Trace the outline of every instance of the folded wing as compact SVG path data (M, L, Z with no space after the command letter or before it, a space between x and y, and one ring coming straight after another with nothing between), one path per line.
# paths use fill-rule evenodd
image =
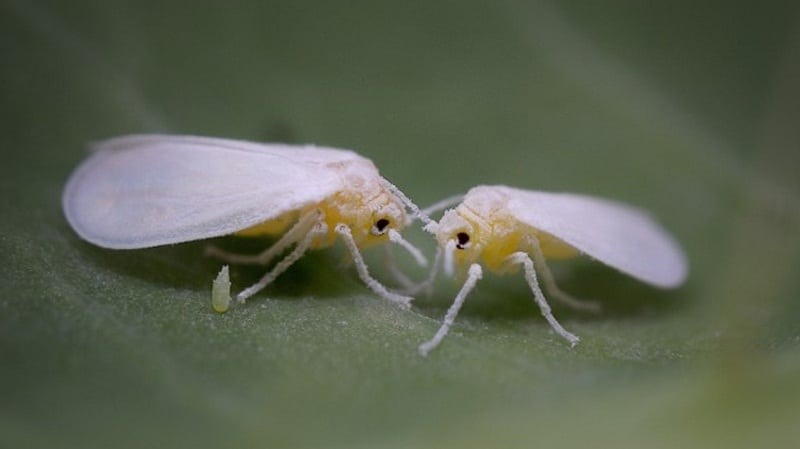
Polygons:
M306 146L272 145L224 139L188 136L134 135L104 141L95 146L93 154L78 167L67 183L62 200L64 212L71 225L81 237L99 246L110 248L142 248L207 238L229 234L323 200L342 188L342 182L332 165L361 157L350 151Z
M676 287L684 281L687 275L687 262L682 250L669 234L644 211L617 202L589 196L564 193L554 193L522 190L508 187L501 187L509 197L508 207L513 216L525 224L553 235L593 258L647 283L664 288Z

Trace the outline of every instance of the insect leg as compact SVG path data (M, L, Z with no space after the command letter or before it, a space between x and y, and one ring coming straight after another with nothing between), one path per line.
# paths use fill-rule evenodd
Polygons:
M316 209L307 213L303 216L276 242L271 246L259 254L246 254L230 253L212 245L207 246L205 253L208 256L212 256L222 260L230 264L251 264L266 265L276 256L283 252L286 248L295 243L308 233L314 224L320 221L322 212Z
M543 282L550 295L573 309L595 313L601 312L601 304L595 301L582 300L574 297L561 290L557 285L551 271L548 267L537 238L533 235L529 235L529 242L534 259L536 267L539 271Z
M441 269L442 265L442 249L437 246L436 251L429 276L421 283L415 288L415 292L425 290L429 297L432 293L432 289L438 273Z
M246 299L263 289L289 268L294 263L307 251L316 236L327 233L327 225L323 222L316 224L297 244L293 250L284 258L278 262L275 266L256 283L242 291L237 295L237 299L240 303L244 303Z
M402 287L402 292L412 296L424 291L430 296L438 271L441 270L442 258L442 250L437 247L433 262L427 278L418 283L415 282L406 276L395 264L393 254L389 245L384 245L385 251L385 257L384 259L386 268L395 279Z
M542 314L556 333L560 336L569 341L572 347L581 340L575 335L565 330L552 315L551 309L546 300L539 286L533 262L527 254L523 252L517 252L510 255L506 260L510 263L514 263L523 265L526 279Z
M432 350L436 348L447 334L464 302L466 297L476 285L477 281L481 279L482 275L482 267L478 264L474 263L469 268L468 277L447 312L442 324L432 339L421 344L418 349L421 355L426 356Z
M416 284L397 267L390 245L383 245L384 251L384 265L392 276L402 287L404 291L412 290Z
M346 224L338 223L335 228L336 233L341 236L353 260L359 276L369 289L383 298L406 307L410 307L410 303L413 298L395 293L390 291L371 276L356 244L349 227Z

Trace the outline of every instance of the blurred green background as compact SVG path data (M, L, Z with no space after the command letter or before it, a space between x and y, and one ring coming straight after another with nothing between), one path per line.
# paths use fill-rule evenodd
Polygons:
M98 1L0 0L1 185L0 258L0 447L460 447L798 447L800 411L800 3L701 1L644 2L306 1ZM86 153L86 142L120 134L148 131L187 133L271 141L308 142L353 149L374 160L384 175L423 205L481 183L503 183L530 189L575 191L610 197L648 208L684 244L691 262L691 279L677 291L658 291L585 259L554 265L561 287L578 296L602 300L606 312L595 317L554 305L557 318L583 341L572 350L553 334L539 315L521 276L487 277L468 300L450 337L426 359L417 355L417 345L432 336L459 285L442 279L432 297L420 297L412 311L402 311L371 294L342 262L341 249L312 253L255 300L220 317L211 311L209 292L220 263L202 257L204 242L138 251L108 251L78 240L59 209L63 182ZM256 267L232 267L234 288L242 288L260 277ZM226 238L217 244L257 252L266 242ZM368 259L377 277L388 280L377 250ZM416 229L406 235L430 251L433 245ZM403 266L416 278L425 275L403 257Z

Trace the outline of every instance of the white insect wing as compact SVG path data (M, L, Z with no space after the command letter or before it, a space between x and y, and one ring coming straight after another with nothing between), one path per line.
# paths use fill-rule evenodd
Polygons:
M343 183L336 170L337 164L357 161L374 170L374 177L380 177L371 162L350 151L325 148L264 144L224 139L184 136L140 135L112 139L95 146L96 152L77 169L68 182L63 195L63 207L68 220L81 237L100 246L119 249L149 247L226 235L325 199L342 188Z
M684 281L687 275L687 262L684 254L672 237L645 212L627 205L600 198L574 194L531 191L501 186L496 186L509 197L507 207L512 216L531 227L547 232L595 259L647 283L664 288L676 287Z

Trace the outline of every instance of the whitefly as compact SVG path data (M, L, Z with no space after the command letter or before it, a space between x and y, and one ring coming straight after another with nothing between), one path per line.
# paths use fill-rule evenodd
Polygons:
M62 200L67 220L80 237L98 246L113 249L140 249L228 235L254 236L267 235L279 237L273 245L259 254L232 254L211 246L208 253L229 263L271 265L270 270L256 283L238 293L236 299L241 303L267 286L309 250L328 247L340 239L352 258L359 276L372 291L389 301L408 306L412 298L388 289L371 276L361 254L361 249L391 241L408 250L421 265L427 263L421 253L401 236L399 231L415 218L430 222L402 192L380 175L373 162L351 151L307 145L267 144L208 137L169 135L130 135L107 140L94 145L92 154L73 172L66 185ZM225 267L212 287L214 309L224 313L230 301L228 273Z

